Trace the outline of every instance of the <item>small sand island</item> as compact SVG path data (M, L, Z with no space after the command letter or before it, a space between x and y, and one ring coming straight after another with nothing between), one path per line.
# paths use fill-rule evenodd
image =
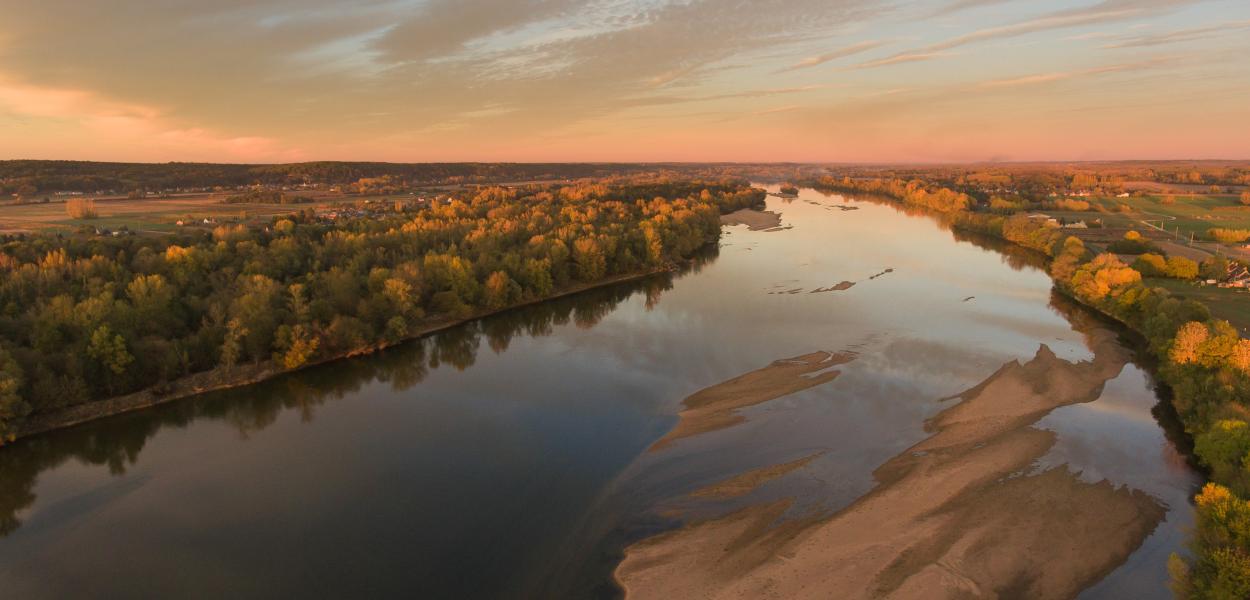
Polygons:
M808 293L821 293L839 291L844 291L849 289L856 285L855 282L849 281L843 281L835 285L828 287L824 287L813 289Z
M787 196L797 196L799 193L799 188L791 184L785 184L787 185L782 185L779 189L780 194Z
M836 353L822 351L776 361L768 366L701 390L686 398L676 427L652 446L651 451L663 449L679 439L725 428L744 421L744 417L735 413L740 409L759 404L832 381L841 373L830 368L849 362L855 358L854 353Z
M1065 362L1043 344L1029 363L1009 362L927 423L932 435L876 469L877 487L850 506L831 515L782 520L792 501L782 500L751 507L631 545L615 574L629 598L903 598L912 599L991 597L1070 599L1124 561L1164 518L1164 507L1151 496L1102 481L1090 484L1064 466L1038 471L1034 465L1056 442L1056 433L1031 427L1054 408L1098 399L1106 382L1117 377L1129 358L1108 329L1089 333L1093 361ZM781 362L699 393L670 439L733 420L730 410L777 394L748 391L781 377L788 364ZM778 476L803 467L809 458L768 469L760 469L695 492L701 496L740 496ZM690 414L695 408L723 407L702 419ZM793 369L809 369L818 355L807 355Z
M781 231L781 216L775 212L750 209L740 209L740 210L721 216L721 223L726 226L745 225L752 231Z

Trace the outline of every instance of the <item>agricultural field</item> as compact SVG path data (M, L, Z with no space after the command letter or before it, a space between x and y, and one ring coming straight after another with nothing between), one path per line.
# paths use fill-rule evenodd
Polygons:
M1170 232L1179 231L1180 236L1187 237L1191 234L1203 239L1210 228L1250 229L1250 206L1241 205L1238 197L1233 195L1194 194L1190 195L1154 195L1124 198L1107 197L1090 199L1091 203L1110 213L1125 214L1137 220L1163 221L1162 226ZM1132 210L1125 212L1121 206L1128 206Z
M300 204L266 204L262 203L232 204L224 203L225 194L134 199L122 198L98 199L94 200L95 218L75 218L70 216L66 201L60 200L43 203L0 206L0 234L30 232L45 230L76 231L82 226L114 230L123 226L138 233L165 233L176 229L179 220L190 223L202 223L204 219L219 223L262 219L312 208L320 212L332 204L359 202L369 200L390 202L390 198L333 195L316 197L314 203Z

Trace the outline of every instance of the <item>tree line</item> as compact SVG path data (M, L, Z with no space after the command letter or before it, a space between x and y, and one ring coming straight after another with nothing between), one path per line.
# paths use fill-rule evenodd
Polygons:
M1250 598L1250 405L1250 340L1243 339L1229 322L1213 318L1208 308L1199 301L1174 297L1168 290L1143 283L1143 275L1186 278L1224 273L1225 259L1213 258L1203 263L1151 253L1142 254L1132 266L1124 264L1115 254L1091 252L1079 238L1066 235L1063 230L1021 213L1005 214L991 207L963 208L948 200L934 203L932 198L957 199L958 192L937 193L934 185L918 181L878 180L823 177L808 183L819 189L877 194L911 205L940 210L953 227L1001 238L1051 257L1050 274L1059 290L1131 327L1145 338L1150 352L1159 359L1158 378L1172 389L1172 402L1187 431L1194 439L1194 455L1209 469L1210 481L1195 499L1198 527L1191 541L1193 558L1187 560L1173 554L1169 567L1175 592L1181 597L1221 599ZM1140 236L1127 235L1125 242L1140 241Z
M265 226L228 225L206 232L112 238L42 235L8 239L0 248L0 438L13 436L28 415L160 386L188 375L213 370L227 377L237 365L268 362L286 369L406 339L431 324L547 297L571 287L592 284L613 276L661 270L687 258L720 234L719 214L764 202L764 193L739 180L687 180L642 176L569 185L480 189L425 208L327 223L310 210L275 218Z
M680 170L692 178L707 170L695 166L601 163L396 163L323 161L285 164L136 163L40 160L0 160L0 195L28 196L55 191L75 191L89 193L100 191L123 192L194 188L234 187L256 185L347 184L361 180L386 177L405 185L474 183L601 178L624 175L646 175L659 169Z

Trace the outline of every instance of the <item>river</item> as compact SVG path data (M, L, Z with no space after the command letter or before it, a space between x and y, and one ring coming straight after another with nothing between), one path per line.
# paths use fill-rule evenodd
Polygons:
M955 235L930 216L908 214L893 205L802 191L798 199L768 198L769 209L782 215L783 228L771 232L728 226L719 246L682 271L609 287L501 314L367 357L336 362L244 388L215 393L18 441L0 452L0 588L11 598L106 597L413 596L441 598L614 597L612 574L627 547L663 532L784 500L772 528L791 522L826 524L879 496L890 484L880 468L925 455L933 419L994 378L1006 364L1035 364L1046 346L1061 366L1091 364L1097 352L1125 355L1091 383L1092 394L1038 414L1027 431L1050 432L1029 464L996 481L1053 473L1074 490L1097 489L1111 501L1128 498L1152 517L1122 550L1100 554L1075 577L1081 598L1168 598L1166 563L1193 523L1189 497L1201 481L1170 437L1180 441L1129 339L1090 341L1112 327L1055 295L1037 257L1000 244ZM778 361L821 351L847 357L833 379L739 410L744 419L667 442L686 397ZM691 493L743 473L804 458L802 465L734 495ZM1083 510L1058 496L1054 523L1039 521L1036 529L1077 527ZM997 552L1012 553L1019 538L1005 535ZM978 543L993 546L993 531Z

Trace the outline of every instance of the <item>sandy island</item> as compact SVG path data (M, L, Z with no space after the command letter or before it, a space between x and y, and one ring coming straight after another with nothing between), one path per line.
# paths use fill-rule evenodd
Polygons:
M661 449L682 438L725 428L744 421L744 417L736 413L740 409L759 404L832 381L841 373L830 368L854 360L855 354L820 351L792 358L775 361L768 366L701 390L686 398L676 427L652 446L652 451Z
M1117 376L1129 359L1110 331L1098 330L1088 336L1096 358L1076 363L1061 360L1044 344L1028 363L1009 362L926 424L932 435L876 469L877 487L838 513L782 521L788 500L749 508L648 539L629 547L614 575L629 598L1071 598L1121 564L1163 520L1165 508L1148 495L1109 484L1084 482L1064 467L1033 473L1033 464L1055 443L1055 434L1031 426L1056 407L1098 399L1106 382ZM721 407L747 404L723 397L733 388L724 388L713 394ZM776 396L757 389L772 377L754 376L753 397ZM721 485L728 491L763 482L732 480ZM707 422L722 423L731 414L727 409ZM685 436L701 428L686 424Z
M770 211L762 211L751 209L741 209L732 213L721 216L721 223L726 226L747 225L749 230L779 231L783 229L781 225L781 215Z
M833 286L817 288L808 293L821 293L837 291L844 291L849 289L856 285L855 282L847 281L843 281Z
M800 469L818 457L822 456L825 452L818 452L790 462L758 468L699 489L691 493L690 497L701 498L715 498L720 499L740 497L749 493L763 484Z

